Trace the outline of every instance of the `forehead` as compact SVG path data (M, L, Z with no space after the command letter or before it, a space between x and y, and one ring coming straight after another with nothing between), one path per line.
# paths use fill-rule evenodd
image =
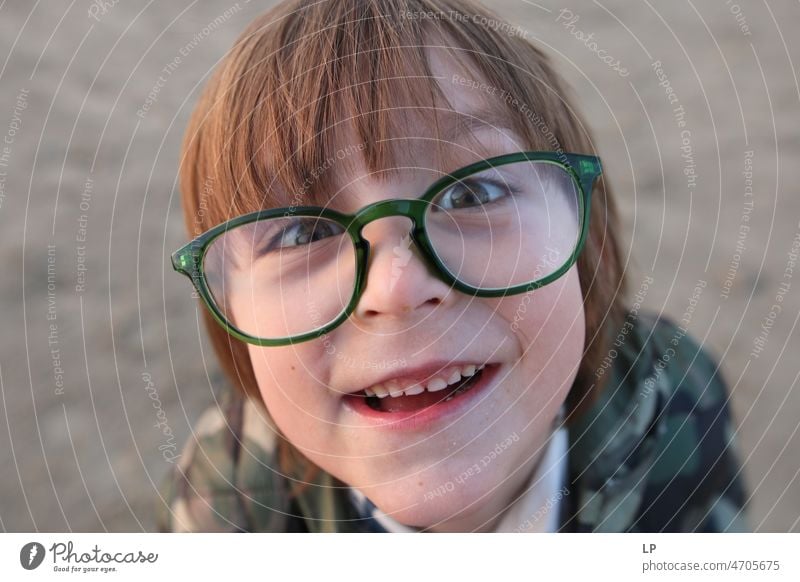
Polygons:
M524 150L529 148L514 126L514 119L503 102L502 89L493 87L463 63L442 51L430 51L429 56L433 79L444 98L436 97L429 106L396 107L391 111L393 120L391 136L374 147L386 147L390 152L387 165L369 171L365 162L365 144L359 141L353 118L356 113L329 128L334 134L334 163L325 171L324 184L329 197L325 204L350 210L368 202L356 185L370 182L397 186L399 192L421 193L425 186L442 175L481 159Z
M514 126L518 121L504 101L505 92L503 88L492 85L475 69L469 61L449 50L433 48L426 51L432 77L429 81L436 84L440 92L433 99L429 116L413 115L414 108L410 109L411 115L405 116L405 127L397 126L396 133L400 136L413 139L427 138L442 146L448 146L452 149L473 147L480 148L486 140L504 138L516 142L516 147L522 148L520 136L516 134Z

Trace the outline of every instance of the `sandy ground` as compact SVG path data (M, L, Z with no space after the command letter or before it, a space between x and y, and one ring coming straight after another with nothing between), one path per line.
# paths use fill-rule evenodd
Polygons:
M179 444L223 380L198 321L188 282L172 272L166 257L185 240L175 179L180 139L199 83L250 19L270 4L209 2L106 3L106 10L85 0L73 3L4 2L0 10L0 139L0 226L0 313L0 392L3 398L0 437L0 528L7 530L149 530L153 525L154 488L170 466L162 454L170 444L155 424L165 419ZM689 306L695 285L703 284L688 330L720 360L731 390L750 503L751 526L758 531L800 531L798 334L795 330L800 309L800 266L787 270L793 242L800 232L800 139L800 92L797 81L800 46L794 31L800 20L800 5L788 0L759 4L605 1L571 3L572 27L560 4L508 0L492 4L550 52L571 82L590 123L625 220L626 253L634 290L645 277L654 277L645 305L680 319ZM137 115L166 65L190 46L180 65L169 73L148 111ZM576 31L589 35L620 64L607 66ZM692 152L691 163L682 156L685 137ZM752 170L752 196L745 188ZM164 413L153 408L155 394ZM207 28L222 15L222 25Z

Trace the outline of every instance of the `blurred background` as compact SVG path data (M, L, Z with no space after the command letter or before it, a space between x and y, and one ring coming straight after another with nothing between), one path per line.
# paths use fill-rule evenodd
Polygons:
M249 21L273 3L259 0L237 2L77 0L69 2L0 2L0 262L5 270L0 280L0 467L0 529L7 531L151 531L156 490L199 415L225 383L203 331L189 282L171 271L168 255L186 241L176 180L180 140L200 86ZM564 5L552 1L492 0L491 6L550 54L571 85L592 129L624 220L625 253L633 293L652 276L643 305L679 321L691 306L689 332L719 360L731 391L737 438L749 493L749 518L754 531L800 531L800 386L800 334L796 331L800 304L800 191L800 87L798 83L800 6L795 0L755 3L715 2L582 1Z

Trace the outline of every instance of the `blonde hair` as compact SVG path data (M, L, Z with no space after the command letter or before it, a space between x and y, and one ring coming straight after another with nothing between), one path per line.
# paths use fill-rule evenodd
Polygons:
M287 0L256 18L239 37L206 86L190 119L183 146L180 175L186 226L192 238L229 218L261 208L296 205L299 191L305 204L325 204L325 192L308 177L335 155L335 124L352 117L368 171L386 171L397 153L390 140L400 116L408 107L436 123L436 102L447 101L431 71L425 50L431 39L446 41L447 47L475 69L488 85L501 88L513 98L495 100L492 104L530 148L594 154L590 133L569 99L566 88L547 57L519 31L482 6L467 0ZM618 239L618 218L608 184L601 177L593 188L588 240L577 262L586 315L586 340L584 356L566 404L569 422L592 403L608 374L596 374L611 337L624 318L625 279ZM230 336L202 309L214 349L228 377L240 392L262 402L246 344ZM308 481L318 469L285 439L280 438L280 467L301 482Z

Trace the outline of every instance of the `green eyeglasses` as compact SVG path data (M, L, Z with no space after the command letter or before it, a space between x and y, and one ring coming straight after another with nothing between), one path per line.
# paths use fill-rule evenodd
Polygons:
M412 240L439 279L462 293L482 297L499 297L531 291L553 282L569 270L582 250L588 230L591 187L602 171L598 157L571 153L529 151L488 158L446 174L434 182L419 198L382 200L363 207L354 214L344 214L328 208L303 206L261 210L237 217L208 230L171 255L174 270L189 277L212 316L235 338L260 346L281 346L317 338L343 323L355 309L366 285L370 244L362 235L362 229L372 221L391 216L409 217L412 225L407 238L396 247L391 270L400 272L410 257L408 247Z

